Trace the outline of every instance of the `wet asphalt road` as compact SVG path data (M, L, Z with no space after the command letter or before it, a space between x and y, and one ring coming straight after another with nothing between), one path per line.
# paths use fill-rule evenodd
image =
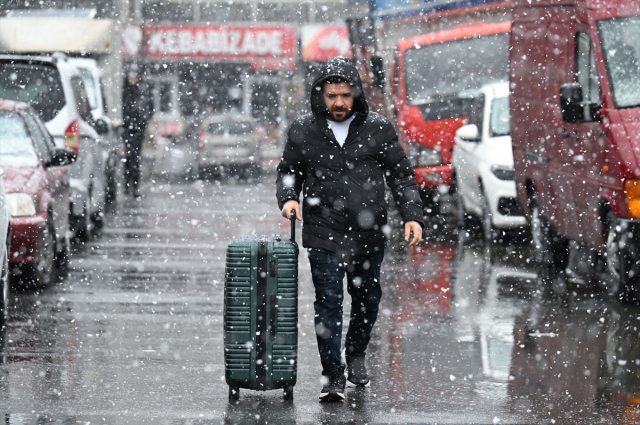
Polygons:
M7 424L81 423L104 424L351 424L488 423L632 424L640 419L640 309L608 300L600 291L549 277L532 266L526 244L497 245L489 249L472 236L458 235L454 224L436 219L429 221L425 243L409 251L395 240L389 247L383 267L384 305L367 356L372 382L370 389L348 389L345 403L319 404L320 367L313 328L313 292L305 251L300 256L299 374L292 404L282 400L282 391L258 392L242 390L239 404L229 404L223 370L222 331L224 260L226 245L236 235L288 233L288 223L280 217L275 203L273 177L267 175L262 183L206 182L144 184L142 200L124 199L108 217L101 236L75 251L69 274L61 283L38 292L23 290L11 293L12 307L4 336L0 372L0 410Z

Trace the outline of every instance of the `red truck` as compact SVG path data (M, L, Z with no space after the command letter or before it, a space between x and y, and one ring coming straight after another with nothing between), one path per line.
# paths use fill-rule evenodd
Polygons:
M451 29L422 35L399 41L397 45L396 65L393 70L391 91L397 118L397 127L401 143L408 148L415 169L417 182L422 191L426 212L438 213L437 203L442 194L448 194L452 181L452 169L451 160L456 130L463 126L473 104L473 97L483 85L508 80L508 55L510 22L498 23L480 23L464 24Z
M536 260L541 264L571 271L571 265L584 247L594 254L591 263L599 264L600 282L611 295L638 300L640 292L640 134L640 2L623 0L516 0L512 12L509 64L511 131L518 198L530 221Z
M457 84L467 84L476 90L482 83L471 82L468 73L482 72L477 68L488 65L485 57L477 57L477 49L461 53L461 48L480 45L489 37L502 32L500 46L508 45L508 28L511 18L512 1L508 0L455 0L439 1L367 0L367 12L362 15L355 14L347 20L354 59L360 71L365 94L373 110L385 115L394 122L402 143L415 160L418 183L422 186L427 215L446 211L446 199L452 180L450 163L454 132L461 126L465 114L459 110L464 102L451 95ZM487 46L489 57L493 59L499 50L502 58L490 66L501 66L502 80L507 81L507 51L497 44ZM432 93L418 93L418 84L431 84Z

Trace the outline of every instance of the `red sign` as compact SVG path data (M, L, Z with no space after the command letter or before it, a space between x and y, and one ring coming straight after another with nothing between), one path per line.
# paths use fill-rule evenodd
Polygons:
M235 62L249 62L254 69L268 69L272 70L295 69L296 65L297 35L296 28L287 26L271 27L213 26L150 26L145 28L145 57L149 59L164 60L209 60Z
M352 59L351 44L349 38L348 30L346 26L307 25L302 28L301 32L302 56L302 60L307 61L314 61L321 62L326 61L336 56L344 56Z

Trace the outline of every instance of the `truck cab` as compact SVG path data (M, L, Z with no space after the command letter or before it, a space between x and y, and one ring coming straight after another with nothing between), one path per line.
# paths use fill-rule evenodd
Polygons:
M443 195L448 195L453 181L451 160L456 130L464 125L475 95L485 84L508 81L508 50L510 22L502 23L474 23L461 25L448 30L425 34L399 41L396 46L397 50L391 88L400 142L407 148L413 163L427 214L437 214L440 210L439 205Z
M640 3L621 0L568 0L560 2L549 0L516 0L514 4L509 58L511 130L518 197L531 225L535 257L539 264L555 268L565 268L570 262L570 243L595 251L607 277L599 280L609 293L620 298L637 298L640 293L640 255L638 251L640 240L640 61Z

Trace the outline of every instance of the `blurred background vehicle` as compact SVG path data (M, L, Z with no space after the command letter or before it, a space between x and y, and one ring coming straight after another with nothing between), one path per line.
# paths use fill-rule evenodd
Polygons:
M9 261L13 266L23 266L12 271L17 282L27 285L46 286L54 279L56 270L63 269L67 265L69 246L69 225L71 192L69 166L76 160L76 152L68 148L58 148L34 109L22 102L0 101L0 164L5 172L3 178L11 213L11 245Z
M194 179L198 177L198 143L195 137L188 137L186 130L186 125L183 118L178 115L161 115L157 113L148 125L146 135L142 148L142 166L143 178L165 178L169 180L184 179Z
M261 161L259 144L254 121L246 116L237 114L221 114L212 116L204 120L199 137L199 164L201 176L235 176L243 178L258 178L261 173Z
M470 104L467 124L456 131L452 162L455 171L458 200L458 212L462 226L469 223L468 215L472 214L480 219L485 240L491 242L498 236L496 230L519 229L528 225L518 201L514 177L513 158L509 128L509 86L507 82L484 86Z
M101 225L104 207L107 182L105 171L105 160L104 146L100 141L101 137L96 130L106 134L106 126L96 126L80 71L63 54L57 53L51 56L0 55L0 99L6 99L25 102L31 105L42 119L58 147L68 147L76 152L78 159L70 168L71 186L73 191L72 202L71 228L76 239L83 241L90 235L92 229Z
M96 130L100 136L100 142L103 148L102 152L105 169L106 186L105 190L106 202L111 203L116 201L118 177L121 175L119 166L121 162L118 157L122 155L122 141L119 135L115 130L111 119L108 115L107 100L104 91L104 85L101 68L96 60L91 58L85 58L69 57L69 62L77 67L80 72L84 85L91 110L91 114L94 121Z

